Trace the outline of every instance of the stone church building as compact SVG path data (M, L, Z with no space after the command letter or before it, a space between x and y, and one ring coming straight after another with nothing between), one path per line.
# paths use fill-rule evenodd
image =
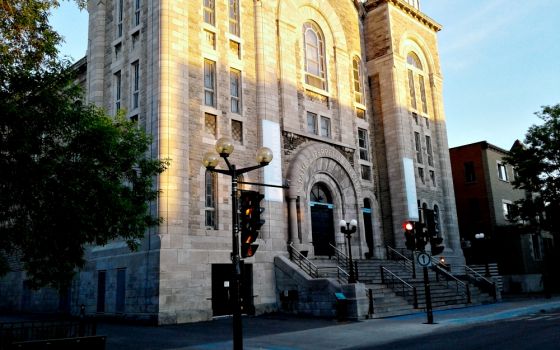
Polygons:
M77 275L68 300L73 310L85 303L87 312L154 320L161 324L206 320L227 312L228 282L231 269L232 230L231 177L208 172L202 163L203 153L213 150L217 139L229 136L236 146L229 160L239 168L256 165L254 154L263 145L273 150L274 158L270 165L243 175L242 182L274 184L285 188L241 184L242 189L257 190L265 195L262 227L255 256L245 259L244 291L257 314L278 309L279 291L276 287L274 257L288 254L289 243L312 258L332 255L330 244L346 250L345 239L338 226L340 220L356 219L359 225L350 245L355 258L385 259L386 245L402 249L405 244L402 225L405 220L422 220L423 213L431 212L446 248L443 254L452 267L465 265L459 239L442 96L442 77L436 37L441 26L421 11L419 0L158 0L109 0L88 2L89 24L86 83L87 101L103 107L112 114L122 110L153 138L151 157L171 159L170 167L156 181L161 193L151 210L163 218L163 224L147 233L138 251L131 253L122 241L88 249L86 268ZM223 159L218 168L226 169Z

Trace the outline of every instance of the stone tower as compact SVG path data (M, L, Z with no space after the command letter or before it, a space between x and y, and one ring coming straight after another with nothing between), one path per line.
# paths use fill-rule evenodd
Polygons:
M366 15L364 22L364 36L368 78L371 91L375 142L379 163L379 198L382 209L385 240L399 247L404 247L401 224L408 219L426 221L434 219L446 247L444 254L451 267L465 265L460 243L448 148L446 125L442 97L442 78L437 43L437 33L442 27L420 11L419 1L371 0L365 3Z

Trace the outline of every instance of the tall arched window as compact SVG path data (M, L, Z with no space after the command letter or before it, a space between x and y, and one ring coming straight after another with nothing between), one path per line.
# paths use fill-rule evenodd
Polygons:
M410 100L410 104L413 109L418 110L417 95L417 87L419 90L421 106L421 110L424 114L428 114L425 84L425 73L421 61L417 55L417 54L413 52L409 52L407 56L408 76L409 94ZM416 86L416 81L418 82L418 86Z
M325 48L324 46L324 37L319 27L314 22L306 22L303 26L304 54L305 60L305 82L310 85L327 91L326 76Z
M363 78L361 63L361 59L356 55L353 59L353 76L354 96L355 102L360 104L364 104L363 97L363 84L362 86Z

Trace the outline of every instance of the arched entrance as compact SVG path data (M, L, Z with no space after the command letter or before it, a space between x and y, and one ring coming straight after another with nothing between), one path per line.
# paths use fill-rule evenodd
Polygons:
M314 248L315 256L326 255L331 256L333 255L333 251L330 245L335 245L335 239L333 217L333 212L332 195L326 186L321 183L316 183L311 190L309 204L311 208L312 234L312 241Z

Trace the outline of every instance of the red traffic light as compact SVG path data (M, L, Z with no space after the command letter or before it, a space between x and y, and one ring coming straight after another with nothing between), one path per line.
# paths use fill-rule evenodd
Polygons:
M414 226L412 222L408 221L404 223L403 224L403 229L407 231L412 231L414 228Z

